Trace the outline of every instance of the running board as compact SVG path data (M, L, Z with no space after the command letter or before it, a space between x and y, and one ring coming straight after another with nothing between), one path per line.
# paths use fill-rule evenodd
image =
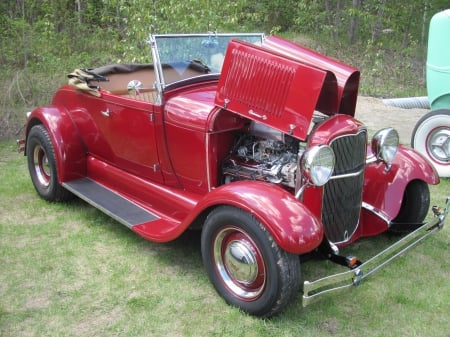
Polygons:
M160 219L158 216L100 184L88 178L83 178L76 180L64 183L61 185L77 196L105 213L129 228L131 228L136 225L152 222Z

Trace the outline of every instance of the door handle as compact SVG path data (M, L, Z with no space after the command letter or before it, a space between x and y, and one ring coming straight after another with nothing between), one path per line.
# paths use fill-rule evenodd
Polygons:
M110 117L110 112L108 108L104 111L102 109L101 114L106 117Z

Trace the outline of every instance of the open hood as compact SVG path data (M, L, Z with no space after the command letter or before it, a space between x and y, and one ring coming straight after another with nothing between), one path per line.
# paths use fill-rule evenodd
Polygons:
M334 103L337 105L337 111L327 109L327 103L322 100L328 100L328 97L321 97L321 101L317 104L324 107L318 110L329 115L336 113L345 114L354 116L358 92L360 76L359 70L334 59L328 57L317 52L284 39L272 36L264 40L263 47L283 55L305 63L333 73L337 80L338 90L337 102Z
M313 61L313 57L302 57L306 50L302 47L277 38L268 38L261 47L235 40L231 41L227 50L215 99L216 105L256 121L261 122L300 139L306 139L313 112L317 110L330 115L338 113L347 108L341 104L342 98L346 96L346 86L355 90L352 102L353 108L343 113L354 115L359 77L359 72L347 66L342 66L342 71L332 71L340 69L337 62L318 54L316 65ZM354 80L348 81L354 73L356 81L356 90ZM346 76L345 85L340 85ZM347 85L350 81L353 86Z

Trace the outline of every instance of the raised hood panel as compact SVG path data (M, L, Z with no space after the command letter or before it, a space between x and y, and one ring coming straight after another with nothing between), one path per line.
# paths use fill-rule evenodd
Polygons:
M320 97L327 96L328 99L324 105L329 109L337 109L337 82L335 77L332 73L279 54L273 51L240 41L235 40L230 42L227 50L215 99L215 104L248 118L265 124L301 139L306 139L312 116Z
M282 38L271 36L264 40L263 47L288 57L333 73L336 77L338 86L337 111L329 107L329 102L323 102L328 99L325 94L318 103L319 108L318 110L329 115L336 113L345 114L354 116L358 92L360 75L359 70L336 60Z

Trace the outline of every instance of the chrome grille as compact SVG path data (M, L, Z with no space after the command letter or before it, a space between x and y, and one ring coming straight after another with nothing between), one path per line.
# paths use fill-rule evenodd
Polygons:
M358 226L361 208L365 161L366 153L366 130L361 130L358 134L342 136L333 140L330 145L334 150L336 158L335 168L332 179L325 185L323 199L322 218L325 228L325 232L328 239L334 243L339 243L348 241Z

